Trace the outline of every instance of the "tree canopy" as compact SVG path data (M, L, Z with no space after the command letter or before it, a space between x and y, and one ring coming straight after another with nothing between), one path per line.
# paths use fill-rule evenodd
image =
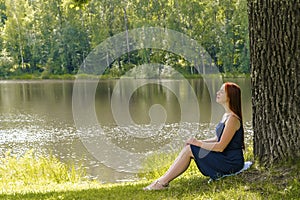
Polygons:
M214 1L208 0L198 1L194 0L190 1L166 0L159 1L155 0L129 0L125 1L107 0L101 1L89 0L0 0L0 27L1 31L0 40L0 77L6 77L26 73L35 73L44 75L53 74L75 74L85 58L96 46L107 38L124 31L137 28L152 26L166 28L181 32L194 39L205 48L215 62L221 72L240 73L250 73L249 58L249 50L247 4L246 0L230 0ZM123 56L113 63L107 73L115 72L117 77L132 66L159 60L163 64L167 62L166 57L172 57L171 65L184 73L197 73L193 68L193 63L179 64L180 56L164 51L149 49L143 49Z

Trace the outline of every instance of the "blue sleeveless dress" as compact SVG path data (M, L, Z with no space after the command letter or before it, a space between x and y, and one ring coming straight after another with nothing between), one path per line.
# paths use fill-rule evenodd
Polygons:
M223 152L217 152L206 150L198 146L190 145L196 163L198 168L202 174L209 177L214 180L219 178L219 177L237 172L242 169L244 165L243 148L242 149L243 143L243 127L241 123L241 126L235 133L232 139ZM226 123L220 122L216 127L216 134L219 141L223 133L224 128Z

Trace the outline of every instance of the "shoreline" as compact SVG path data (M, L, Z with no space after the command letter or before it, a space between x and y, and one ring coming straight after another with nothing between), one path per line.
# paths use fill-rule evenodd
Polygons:
M0 77L0 83L13 81L18 82L22 82L37 81L35 82L42 81L73 81L78 79L99 80L117 80L123 77L125 78L132 79L148 79L146 78L138 78L121 76L119 77L113 77L109 75L97 75L81 74L71 75L73 74L56 75L52 75L48 77L45 78L41 76L37 76L33 74L23 74L25 75L16 76ZM221 73L219 74L194 74L184 75L182 76L186 79L195 79L205 77L209 78L210 77L212 78L221 76L223 78L246 78L251 77L251 73L242 73L238 74L228 73ZM150 79L179 79L176 77L154 77L152 78L147 78Z

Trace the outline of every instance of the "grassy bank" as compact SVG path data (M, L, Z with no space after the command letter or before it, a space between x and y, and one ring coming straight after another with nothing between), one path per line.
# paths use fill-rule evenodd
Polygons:
M299 173L300 166L300 162L285 164L272 169L262 169L254 164L250 169L238 175L225 178L214 182L208 183L208 178L201 175L193 162L191 168L182 176L171 183L169 189L162 191L143 191L142 188L151 182L150 178L157 178L167 167L151 173L143 174L141 180L134 183L112 184L103 184L85 179L84 173L80 168L76 169L73 165L64 164L52 156L35 156L31 151L20 158L8 154L1 159L0 180L0 185L1 189L0 199L86 199L138 199L136 200L145 199L298 199L300 196L300 177Z
M25 74L6 76L8 77L0 77L0 80L50 80L48 79L55 80L75 80L76 78L91 79L117 79L121 77L119 76L114 76L110 74L97 75L87 74L64 74L60 75L52 74L42 74L34 73L36 74L25 73ZM250 77L250 74L238 73L221 73L219 74L209 74L205 76L208 77L219 77L220 75L224 78L239 78ZM184 78L189 79L200 78L204 76L201 74L182 74Z
M57 158L52 155L43 156L39 156L32 150L30 150L20 157L15 156L8 152L0 159L0 193L5 194L33 192L38 192L49 191L55 189L59 189L68 188L68 186L77 186L82 187L90 182L85 179L85 172L80 166L76 166L72 164L67 164L60 162Z

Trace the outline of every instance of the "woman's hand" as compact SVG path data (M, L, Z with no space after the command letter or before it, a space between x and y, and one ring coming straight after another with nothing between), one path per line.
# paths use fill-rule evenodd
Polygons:
M200 143L202 142L194 138L191 138L186 141L186 145L190 145L199 146L200 148Z

